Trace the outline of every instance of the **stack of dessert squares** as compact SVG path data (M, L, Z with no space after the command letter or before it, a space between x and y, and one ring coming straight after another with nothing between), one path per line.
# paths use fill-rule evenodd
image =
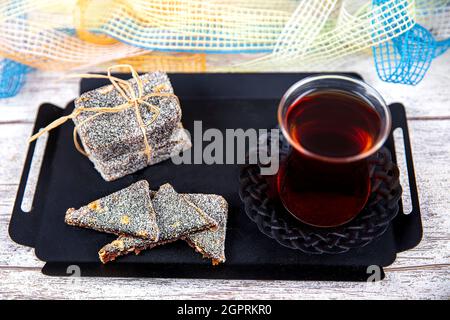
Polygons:
M77 128L82 145L97 170L106 181L112 181L137 171L145 167L165 160L190 148L192 142L181 124L182 110L178 99L175 95L167 74L163 72L146 73L138 78L142 85L142 100L139 105L138 114L136 108L131 106L118 112L90 112L90 108L114 108L130 103L112 84L84 93L75 100L75 110L88 110L79 113L73 120ZM137 94L138 90L136 79L132 78L127 81L133 91ZM150 160L145 152L146 148L146 140L150 147Z

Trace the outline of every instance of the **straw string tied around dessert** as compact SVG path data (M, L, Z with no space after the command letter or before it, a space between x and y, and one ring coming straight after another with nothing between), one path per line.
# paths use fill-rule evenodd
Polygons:
M138 124L143 134L144 146L144 152L149 163L151 159L151 147L148 141L145 124L140 109L141 105L147 106L152 113L152 118L148 124L152 124L157 119L160 114L160 108L144 100L150 97L171 97L179 100L175 94L171 93L154 92L144 96L144 89L142 81L136 71L131 65L125 64L110 66L107 70L107 75L95 74L81 74L71 75L70 77L93 78L98 78L108 79L117 91L126 101L125 103L114 107L95 107L91 108L81 107L77 108L69 115L58 118L40 131L29 138L28 142L32 142L45 133L63 124L68 120L76 117L83 112L93 112L94 114L75 125L73 132L73 139L76 149L85 156L89 156L79 143L77 137L78 128L86 123L103 114L120 112L130 108L134 108ZM137 86L137 94L133 87L128 81L112 76L111 71L117 68L128 68Z

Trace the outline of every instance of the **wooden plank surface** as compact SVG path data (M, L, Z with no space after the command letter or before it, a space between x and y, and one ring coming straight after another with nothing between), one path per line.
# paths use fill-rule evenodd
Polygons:
M450 220L449 216L450 208L449 194L450 186L450 52L434 61L430 72L422 83L415 87L383 83L377 78L371 58L361 59L350 65L344 66L341 70L360 72L366 80L380 91L388 102L400 101L406 105L409 122L424 228L424 237L420 245L412 250L400 254L394 264L386 269L386 279L378 283L274 281L245 281L166 279L138 279L70 278L46 277L39 272L43 264L36 258L32 249L17 245L9 239L7 229L27 149L26 138L30 135L38 106L45 101L63 106L78 94L78 81L74 79L63 79L60 73L35 73L30 75L24 88L19 95L13 98L0 100L0 237L0 298L110 298L114 299L131 298L187 299L192 298L220 299L239 298L283 299L353 298L376 299L384 298L401 299L407 298L450 299Z

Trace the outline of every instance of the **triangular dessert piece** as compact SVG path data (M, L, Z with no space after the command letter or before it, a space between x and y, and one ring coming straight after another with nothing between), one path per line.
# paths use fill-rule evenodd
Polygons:
M163 184L160 188L152 200L154 208L157 213L157 223L160 230L159 241L165 241L173 239L177 239L184 235L202 230L208 229L213 227L217 227L217 222L210 217L201 209L194 204L190 200L186 195L177 193L170 184Z
M70 225L75 226L92 229L103 232L111 233L119 235L127 234L135 237L152 241L157 241L159 233L158 227L156 221L156 215L152 203L149 190L149 183L145 180L141 180L123 189L112 194L94 201L83 207L77 210L73 208L67 210L65 218L65 222Z
M209 194L187 194L186 196L197 206L200 208L218 223L218 228L215 230L207 230L191 234L185 237L184 240L198 252L202 254L204 258L208 258L212 260L212 264L215 265L225 262L225 247L226 225L228 214L228 204L222 196Z

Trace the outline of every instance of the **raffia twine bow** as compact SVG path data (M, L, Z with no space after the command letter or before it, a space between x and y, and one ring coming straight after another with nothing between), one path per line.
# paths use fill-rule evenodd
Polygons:
M125 103L114 107L95 107L91 108L81 107L76 108L71 114L58 118L40 131L29 138L29 143L35 140L45 133L61 125L70 119L72 119L84 112L94 112L95 114L87 118L75 126L73 132L73 139L76 149L82 154L88 157L89 155L81 146L78 141L77 136L78 128L86 123L103 114L120 112L131 108L135 109L136 118L143 135L145 149L143 151L147 157L149 163L151 159L151 147L147 139L146 128L140 110L140 105L145 105L152 113L152 118L148 124L149 125L155 121L160 114L160 108L144 100L150 97L171 97L177 99L178 103L178 98L175 94L169 93L154 92L149 94L143 95L143 84L138 74L132 66L127 64L113 65L107 69L107 75L95 74L79 74L73 75L70 77L91 78L101 78L108 79L121 96L127 101ZM117 68L126 68L130 70L132 77L136 82L138 91L137 96L133 87L128 81L120 79L111 75L111 71Z

